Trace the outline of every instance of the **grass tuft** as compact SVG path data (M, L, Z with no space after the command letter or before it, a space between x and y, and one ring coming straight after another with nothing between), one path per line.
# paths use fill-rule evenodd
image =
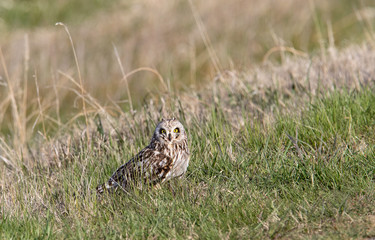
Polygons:
M260 238L324 236L363 237L370 231L372 222L362 225L375 210L374 197L375 150L371 133L375 118L370 107L375 100L374 89L365 89L361 91L352 90L336 91L316 99L298 114L279 115L274 124L264 126L259 122L245 122L241 131L232 128L227 114L217 106L211 108L211 114L205 122L189 122L189 135L192 157L188 172L185 178L164 184L161 189L152 189L125 194L106 195L102 201L97 201L94 190L96 185L106 180L113 170L147 144L147 138L140 141L121 141L125 136L105 134L107 130L102 125L94 130L91 141L85 140L85 134L65 148L70 152L58 161L66 164L59 167L53 165L36 167L29 172L12 176L13 184L8 186L2 200L2 238L38 237L43 238L147 238L161 237L166 238L242 238L250 236ZM134 135L146 126L141 124L133 129ZM7 198L15 196L17 203ZM155 127L152 121L150 129ZM351 228L343 227L349 224Z

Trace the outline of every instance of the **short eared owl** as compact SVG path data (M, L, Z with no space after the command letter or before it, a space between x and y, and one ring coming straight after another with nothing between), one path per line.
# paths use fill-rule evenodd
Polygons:
M174 118L160 121L154 132L153 136L149 145L142 150L130 160L126 163L118 168L107 182L97 187L97 193L102 194L105 190L112 191L120 187L125 190L138 181L154 184L160 183L169 180L173 178L182 176L186 171L188 166L190 153L189 153L187 139L187 135L183 126L179 121Z

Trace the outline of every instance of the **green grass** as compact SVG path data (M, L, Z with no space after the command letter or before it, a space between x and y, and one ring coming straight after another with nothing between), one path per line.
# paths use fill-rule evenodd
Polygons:
M186 177L163 185L160 190L136 191L130 195L118 194L107 196L100 202L95 198L95 186L106 180L117 167L146 145L155 125L153 121L146 121L131 130L132 138L121 141L114 137L106 138L100 128L89 145L84 138L72 143L69 154L60 158L61 166L51 165L37 167L14 176L14 185L8 187L13 204L1 202L2 218L0 224L0 238L28 239L32 238L103 239L129 238L133 239L166 238L186 239L187 237L207 239L229 238L233 239L254 238L361 238L374 237L375 194L375 150L373 136L375 121L374 108L375 94L372 89L358 91L337 91L315 99L303 109L292 114L280 114L274 123L265 125L256 121L246 121L238 131L232 127L229 118L219 107L212 107L210 115L203 119L197 117L184 125L188 128L192 156ZM244 119L252 118L244 112ZM12 209L5 209L11 205L16 206Z
M78 1L70 0L59 1L39 0L4 0L0 5L0 19L5 23L8 28L29 28L41 26L53 26L56 22L79 23L97 11L104 10L113 4L103 0L83 0ZM115 0L110 2L116 2Z
M8 67L10 78L0 72L0 239L149 239L153 238L188 239L266 239L271 238L300 239L375 238L375 142L373 137L375 122L375 92L373 87L373 2L369 0L359 1L346 0L329 2L315 1L315 7L295 2L283 3L260 1L256 10L241 4L217 1L201 2L193 1L206 31L199 29L187 1L170 2L161 4L156 1L123 1L85 0L81 1L3 0L0 4L0 31L4 31L3 47L5 63L0 63L2 72ZM181 120L188 131L191 154L191 161L185 178L165 183L161 189L138 190L130 194L107 195L99 202L94 187L108 179L115 169L147 145L159 117L173 114ZM112 41L118 50L126 73L140 67L154 67L169 89L158 88L158 77L147 72L133 75L129 79L135 113L129 113L130 106L116 58L112 55ZM79 82L70 45L62 29L49 27L60 21L70 26L87 95L78 95L82 90L70 81ZM288 57L293 51L277 50L281 45L306 52L308 58ZM365 40L367 44L343 50L334 47ZM207 48L212 48L222 68L218 74L212 63L215 59ZM210 41L208 47L201 38L206 34ZM86 101L86 111L80 104L83 97ZM90 140L86 138L85 126L89 130ZM262 66L256 65L262 59L266 60ZM320 53L309 55L320 47ZM14 92L9 89L12 82Z

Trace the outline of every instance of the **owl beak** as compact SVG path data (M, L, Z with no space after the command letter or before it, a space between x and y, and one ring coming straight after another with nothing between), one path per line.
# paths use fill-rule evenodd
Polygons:
M171 134L169 132L168 136L168 140L171 141Z

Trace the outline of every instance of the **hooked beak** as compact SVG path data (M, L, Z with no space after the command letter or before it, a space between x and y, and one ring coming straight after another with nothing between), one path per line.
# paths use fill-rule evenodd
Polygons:
M169 132L168 136L168 140L171 141L171 134Z

